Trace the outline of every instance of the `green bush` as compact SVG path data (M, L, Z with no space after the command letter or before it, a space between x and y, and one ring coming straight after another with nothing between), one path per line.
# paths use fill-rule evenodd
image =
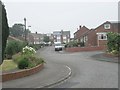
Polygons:
M67 47L78 47L78 42L76 41L70 41L67 45Z
M21 59L18 64L18 68L20 69L24 69L28 68L29 64L29 62L27 58L25 57L21 58Z
M5 50L5 54L6 54L6 56L12 57L12 55L16 54L16 53L21 52L23 47L25 46L25 43L22 42L19 42L19 41L10 41L7 43L7 46ZM6 57L7 58L7 57Z
M80 46L83 47L85 46L85 43L84 42L80 42Z
M13 54L12 58L15 63L18 64L21 59L22 55L21 57L21 53L18 53L14 55Z
M28 45L36 50L40 49L42 45L43 46L42 44L34 44L36 45L32 44L30 45Z
M112 52L111 53L115 55L119 54L118 53L118 51L116 50L112 50Z
M27 46L25 46L22 51L22 54L25 55L34 55L36 52L34 48Z
M31 68L43 63L44 63L44 60L41 58L37 58L34 56L29 56L29 64L28 68Z
M34 48L27 46L26 46L22 49L22 53L20 53L13 55L13 59L15 63L17 63L19 69L23 69L30 68L34 67L42 63L44 63L44 60L40 58L36 58L34 55L36 52Z
M43 59L41 58L35 58L36 65L43 63L45 63Z
M36 66L38 65L44 63L44 60L42 58L36 58L35 56L32 55L30 56L30 55L22 55L22 54L16 54L16 55L13 55L13 59L15 63L17 63L19 69L31 68ZM25 63L24 65L23 63ZM27 64L27 65L26 65Z
M107 34L108 40L107 44L108 48L108 52L112 53L113 54L118 54L120 50L119 51L120 41L120 34L118 33L110 32Z

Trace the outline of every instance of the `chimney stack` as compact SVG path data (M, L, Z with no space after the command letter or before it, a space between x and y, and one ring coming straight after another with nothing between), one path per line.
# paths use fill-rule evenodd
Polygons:
M79 27L79 31L81 28L81 24Z

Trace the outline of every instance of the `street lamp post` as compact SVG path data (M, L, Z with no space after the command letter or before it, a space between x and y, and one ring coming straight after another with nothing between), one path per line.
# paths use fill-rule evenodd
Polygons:
M29 24L28 29L29 30L27 36L28 34L28 44L31 42L29 38L31 37L29 35L30 31L29 33L30 29L29 29L31 26Z
M25 42L27 42L27 38L26 31L26 18L24 18L24 22L25 28Z

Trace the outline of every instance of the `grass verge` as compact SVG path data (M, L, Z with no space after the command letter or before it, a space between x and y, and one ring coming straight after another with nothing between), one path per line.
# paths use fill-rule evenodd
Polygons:
M17 64L13 62L15 61L12 60L4 60L4 61L0 66L0 71L7 71L12 70L17 68Z

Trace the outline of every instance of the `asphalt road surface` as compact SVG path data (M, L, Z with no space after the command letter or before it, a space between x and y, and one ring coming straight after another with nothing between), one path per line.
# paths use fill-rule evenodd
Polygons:
M103 53L99 51L90 52L86 52L68 53L63 51L57 52L59 51L54 51L54 47L48 47L38 51L37 55L40 56L41 56L45 59L46 63L55 63L61 65L66 65L70 67L72 71L72 74L70 78L65 82L54 87L55 88L118 88L118 64L116 63L107 62L94 60L91 56L92 56L96 54Z
M37 52L36 56L44 58L46 62L45 66L43 70L33 75L26 77L14 80L9 81L2 83L3 88L40 88L42 87L53 83L67 75L69 72L66 66L68 66L71 68L72 72L71 77L64 82L60 83L56 85L52 86L52 88L118 88L118 65L119 64L110 62L98 61L93 59L92 56L103 52L93 51L95 52L84 52L70 53L62 51L58 52L59 51L54 51L54 47L52 46L50 47L46 47L39 50Z

